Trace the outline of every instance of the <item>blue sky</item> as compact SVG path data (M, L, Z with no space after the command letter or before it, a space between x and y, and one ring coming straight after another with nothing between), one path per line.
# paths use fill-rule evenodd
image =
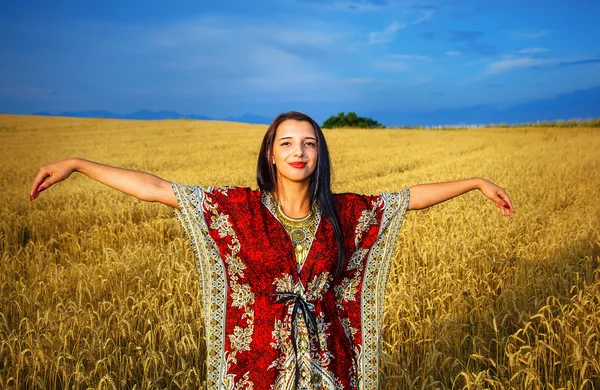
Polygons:
M565 1L324 0L204 1L70 1L38 1L2 2L0 9L0 112L17 113L77 111L101 109L123 114L141 109L166 110L220 117L251 113L270 117L287 110L302 110L320 121L340 111L354 111L361 115L380 112L410 113L488 105L499 109L600 86L600 29L597 24L600 2L591 0ZM586 115L600 116L598 111Z

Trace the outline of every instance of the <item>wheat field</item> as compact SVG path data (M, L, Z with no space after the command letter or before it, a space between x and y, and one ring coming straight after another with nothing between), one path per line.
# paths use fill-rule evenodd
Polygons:
M325 131L333 161L335 192L380 193L420 183L483 176L503 186L513 201L517 214L504 219L493 204L476 191L432 208L407 213L388 283L381 372L381 389L600 389L600 130L591 128L521 128L454 130L370 130L338 129ZM203 121L130 121L0 115L0 388L185 389L202 388L205 353L198 277L191 249L168 206L140 202L103 186L79 174L45 192L34 203L28 200L29 185L41 165L67 157L81 157L117 166L148 171L169 180L187 184L255 186L255 163L265 126Z

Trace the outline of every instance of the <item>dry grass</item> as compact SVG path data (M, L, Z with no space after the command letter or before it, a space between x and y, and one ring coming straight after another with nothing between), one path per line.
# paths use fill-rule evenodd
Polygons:
M514 201L518 214L507 220L480 194L473 192L445 204L407 215L387 288L382 389L494 388L600 389L600 153L600 132L590 128L488 128L450 131L416 130L327 130L335 171L335 190L371 193L392 190L418 183L484 175L504 186ZM28 202L29 185L40 165L72 155L155 173L173 181L191 184L254 186L255 159L265 126L195 121L134 121L0 116L0 216L0 388L88 388L111 389L196 388L202 386L204 352L199 283L191 251L168 207L136 201L78 175L44 193L35 203Z

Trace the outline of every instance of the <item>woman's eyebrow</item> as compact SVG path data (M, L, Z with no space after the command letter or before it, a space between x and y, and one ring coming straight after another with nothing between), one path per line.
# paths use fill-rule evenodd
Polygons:
M291 139L294 137L290 136L285 136L278 139L278 141L280 141L286 139ZM310 137L311 136L303 138L306 139L311 139L316 141L317 139L314 137Z

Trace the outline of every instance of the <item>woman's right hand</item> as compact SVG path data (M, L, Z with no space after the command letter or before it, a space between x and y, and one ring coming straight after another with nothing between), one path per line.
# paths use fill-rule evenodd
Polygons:
M76 159L67 159L46 165L40 168L33 182L30 192L30 200L36 199L42 191L46 190L51 186L68 178L76 168Z

